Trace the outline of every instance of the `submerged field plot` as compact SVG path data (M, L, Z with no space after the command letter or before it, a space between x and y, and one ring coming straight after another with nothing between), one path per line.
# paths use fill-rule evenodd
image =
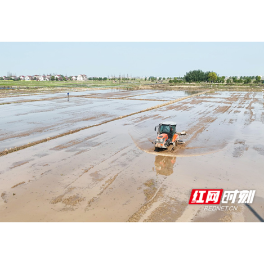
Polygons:
M0 152L22 146L27 147L0 156L0 221L166 221L260 221L264 219L264 194L263 177L264 139L263 135L264 121L264 101L262 92L246 91L212 91L204 93L193 91L132 90L106 90L89 90L70 93L69 102L65 93L60 93L4 97L0 98L1 119L0 124ZM203 205L188 205L191 191L193 188L201 189L205 188L231 190L257 190L251 209L245 205L237 205L239 210L232 212L208 212L203 210ZM153 144L156 134L154 127L164 120L174 120L177 124L177 131L185 130L188 135L180 137L186 144L178 146L174 151L163 151L155 152ZM38 141L40 142L32 146L28 143Z

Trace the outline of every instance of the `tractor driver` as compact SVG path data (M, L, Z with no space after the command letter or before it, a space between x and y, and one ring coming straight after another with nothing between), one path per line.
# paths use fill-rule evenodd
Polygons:
M170 131L168 135L168 139L170 140L170 143L172 141L173 133L173 129L171 126Z
M170 131L170 133L169 134L171 139L172 139L173 133L173 128L171 126Z

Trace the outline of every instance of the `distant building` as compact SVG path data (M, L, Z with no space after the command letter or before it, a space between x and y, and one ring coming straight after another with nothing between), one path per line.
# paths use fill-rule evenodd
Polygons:
M20 81L21 80L25 80L25 76L19 76Z
M44 75L40 75L42 76L39 76L38 80L41 81L46 81L46 76Z
M40 79L42 75L34 75L33 77L32 75L32 80L40 81Z
M56 75L54 76L56 81L56 79L57 79L61 81L63 79L62 75Z
M26 76L25 79L25 81L30 81L34 78L31 76Z
M77 81L86 81L87 80L87 76L83 74L79 74L77 77Z

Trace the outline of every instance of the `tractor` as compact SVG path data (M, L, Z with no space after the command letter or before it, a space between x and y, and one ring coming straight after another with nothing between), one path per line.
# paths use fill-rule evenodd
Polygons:
M180 140L179 139L179 134L184 135L186 135L186 132L177 133L176 130L176 123L171 121L167 121L162 123L155 127L155 131L157 131L157 137L155 141L155 149L156 151L160 149L166 149L173 150L176 145L177 147L178 143L185 143Z

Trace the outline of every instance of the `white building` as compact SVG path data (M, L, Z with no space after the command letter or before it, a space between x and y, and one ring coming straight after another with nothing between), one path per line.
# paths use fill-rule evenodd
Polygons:
M77 81L86 81L87 80L87 76L83 74L79 74L77 77Z
M62 75L56 75L54 76L56 81L57 78L58 80L62 80Z
M46 81L46 76L44 75L40 75L42 76L39 76L38 80L41 81Z
M25 76L25 81L29 81L33 79L32 76Z

